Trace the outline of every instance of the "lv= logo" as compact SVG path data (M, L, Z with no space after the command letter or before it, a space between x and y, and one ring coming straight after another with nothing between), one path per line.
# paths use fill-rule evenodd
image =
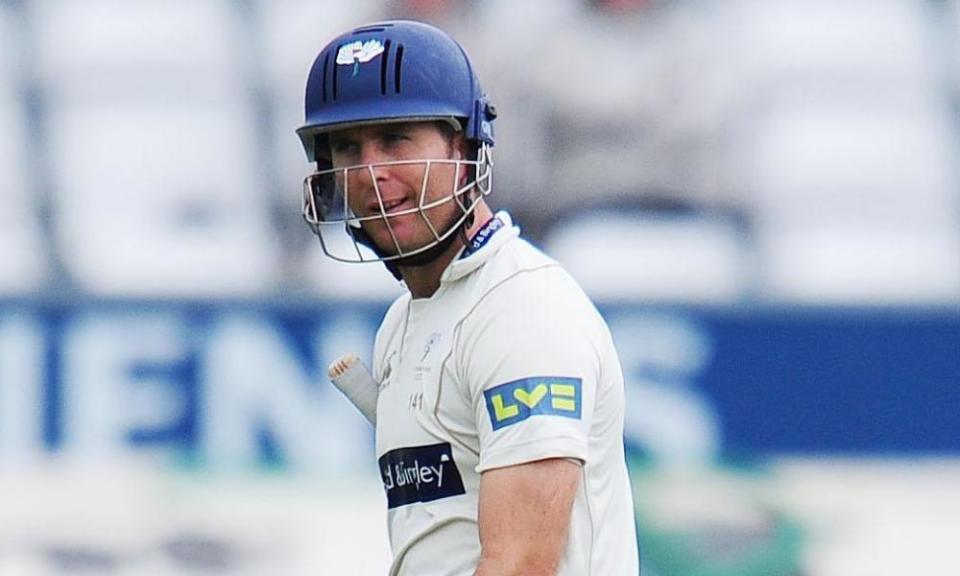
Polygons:
M552 415L580 419L581 415L581 382L580 378L560 377L533 377L502 384L484 392L489 415L494 430L525 420L533 415Z

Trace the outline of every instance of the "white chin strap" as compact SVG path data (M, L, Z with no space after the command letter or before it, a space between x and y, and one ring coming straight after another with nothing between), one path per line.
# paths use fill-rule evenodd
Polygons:
M489 145L481 144L477 160L456 160L452 159L399 161L361 165L317 171L307 176L304 181L303 218L320 240L324 253L332 259L344 262L387 262L419 255L437 246L457 232L482 199L492 191L492 161ZM424 165L417 207L387 213L375 173L379 167ZM377 198L379 214L359 217L350 208L349 174L367 170ZM392 219L411 214L419 215L433 237L422 246L403 248L392 227ZM454 175L449 193L431 201L427 199L429 177L433 168L442 165L454 166ZM379 246L375 252L366 244L368 236L362 229L363 222L382 222L389 233L392 246ZM427 211L454 201L460 208L460 216L444 229L439 230L428 216ZM475 177L463 185L458 185L464 172L472 168Z

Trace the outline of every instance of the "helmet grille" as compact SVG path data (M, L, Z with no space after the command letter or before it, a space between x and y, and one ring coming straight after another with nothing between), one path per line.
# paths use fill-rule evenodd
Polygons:
M384 51L381 56L380 77L380 87L381 95L386 95L387 89L387 71L388 67L387 64L392 42L388 39L384 42Z
M327 77L329 66L330 54L328 53L324 59L322 81L322 101L325 102L327 101Z
M397 52L395 60L394 90L397 95L401 92L401 78L402 64L404 52L404 47L401 43L397 48Z
M332 100L336 101L338 97L338 78L337 67L338 66L334 65L331 70L332 82Z
M395 26L391 23L386 22L380 24L364 27L357 28L352 31L353 35L376 32L382 32L389 28Z

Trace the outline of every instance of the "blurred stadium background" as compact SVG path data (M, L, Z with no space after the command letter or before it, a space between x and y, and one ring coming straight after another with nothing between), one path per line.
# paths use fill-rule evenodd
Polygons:
M494 206L509 209L529 237L567 265L599 303L618 341L628 379L628 431L645 574L657 576L863 576L960 574L955 540L960 508L960 1L951 0L0 0L0 575L383 574L389 556L369 428L323 380L326 363L348 350L367 356L379 315L400 289L380 266L337 265L324 259L299 217L300 181L309 169L293 131L300 124L303 82L315 52L341 29L387 17L414 16L442 25L465 44L498 108Z

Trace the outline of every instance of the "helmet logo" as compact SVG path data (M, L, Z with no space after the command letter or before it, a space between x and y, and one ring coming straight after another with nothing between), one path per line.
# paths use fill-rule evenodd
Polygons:
M372 39L364 42L358 40L354 42L341 46L337 54L336 63L339 65L350 65L355 63L367 63L380 54L384 52L384 46L378 39Z

